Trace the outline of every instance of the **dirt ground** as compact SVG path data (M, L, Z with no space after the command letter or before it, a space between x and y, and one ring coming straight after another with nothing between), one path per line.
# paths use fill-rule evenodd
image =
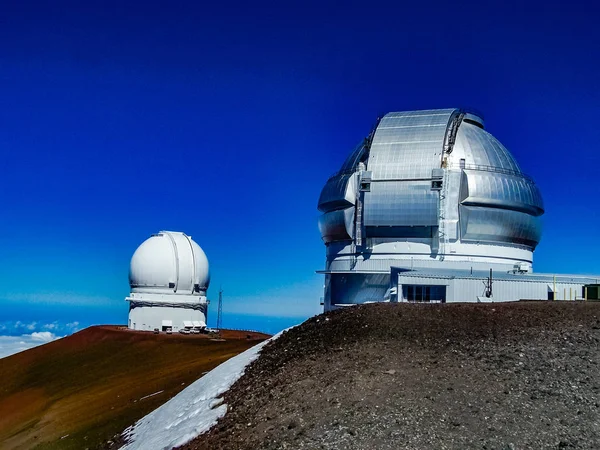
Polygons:
M260 333L224 330L218 341L211 335L170 335L131 331L122 327L100 326L88 328L71 336L4 358L0 359L0 449L77 449L94 448L111 439L116 434L165 402L207 371L268 337Z
M540 302L482 304L372 304L349 308L315 317L286 333L263 350L262 354L224 397L230 411L211 431L182 448L187 449L480 449L488 450L539 449L600 449L600 303L582 302Z

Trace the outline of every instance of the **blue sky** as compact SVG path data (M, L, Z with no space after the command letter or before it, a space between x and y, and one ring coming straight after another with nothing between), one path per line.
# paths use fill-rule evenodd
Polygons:
M600 273L598 226L600 114L600 32L595 4L579 2L416 3L331 2L222 2L208 5L201 2L57 2L3 2L0 8L0 132L2 215L0 239L0 323L27 321L43 324L126 323L127 268L133 251L149 235L161 229L186 231L203 247L211 262L212 282L208 297L216 302L219 285L225 290L225 325L273 330L318 312L323 279L313 272L324 266L324 249L318 232L316 203L323 183L371 127L377 116L387 111L460 106L473 107L485 113L487 129L503 142L540 186L546 204L545 232L534 258L536 272Z

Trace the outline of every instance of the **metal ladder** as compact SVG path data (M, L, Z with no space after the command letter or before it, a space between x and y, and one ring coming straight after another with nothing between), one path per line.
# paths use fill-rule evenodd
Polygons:
M444 260L446 251L449 244L449 238L446 223L446 211L448 191L448 155L452 153L459 127L463 120L466 113L461 110L457 110L451 118L445 135L442 156L441 168L444 172L442 180L442 188L440 192L438 227L438 253L440 261Z
M439 214L438 223L438 238L439 246L438 253L440 261L443 261L445 257L445 253L449 242L448 234L446 228L446 218L445 216L448 191L448 169L444 167L444 173L442 181L442 188L440 191Z

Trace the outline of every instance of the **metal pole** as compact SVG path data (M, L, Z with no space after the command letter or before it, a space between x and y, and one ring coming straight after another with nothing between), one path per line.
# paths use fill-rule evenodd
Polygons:
M554 275L553 280L553 300L557 300L556 289L556 275Z
M220 332L221 329L222 323L222 296L223 292L220 286L219 295L218 309L217 322L217 328Z
M584 286L584 300L587 301L587 286Z

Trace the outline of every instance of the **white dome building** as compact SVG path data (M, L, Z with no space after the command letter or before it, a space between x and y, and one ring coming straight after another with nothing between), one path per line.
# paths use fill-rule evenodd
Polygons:
M131 293L126 299L130 304L128 328L135 330L144 330L177 331L184 328L191 329L198 329L206 327L207 302L206 293L210 280L208 259L199 245L183 232L162 231L153 235L139 246L131 259L129 277Z

